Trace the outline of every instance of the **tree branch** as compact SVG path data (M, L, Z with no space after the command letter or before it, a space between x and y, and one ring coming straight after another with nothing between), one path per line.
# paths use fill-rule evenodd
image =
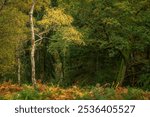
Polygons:
M2 3L1 8L0 6L0 11L2 11L7 2L7 0L4 0Z
M43 32L38 33L38 35L42 35L49 32L50 30L49 28L48 30L44 30Z
M43 37L38 34L34 34L38 37L40 38L34 42L36 43L44 39L50 39L47 37Z

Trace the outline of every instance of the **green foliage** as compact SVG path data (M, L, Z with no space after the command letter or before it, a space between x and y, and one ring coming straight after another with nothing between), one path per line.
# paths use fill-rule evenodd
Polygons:
M4 100L4 97L2 96L0 96L0 100Z
M0 13L1 17L0 18L0 32L1 40L0 47L1 45L0 52L0 61L1 59L0 66L0 74L2 75L6 75L8 73L13 73L14 75L16 62L16 57L20 52L20 50L22 47L23 42L27 39L27 28L25 24L26 22L27 16L22 13L23 12L18 11L18 9L9 7L5 10L2 10Z
M91 87L85 90L89 91L89 93L85 92L83 93L82 97L77 97L77 99L85 100L89 100L93 99L98 100L119 100L117 99L122 100L140 100L147 99L150 97L148 96L148 98L144 96L144 94L143 90L138 89L134 88L128 87L128 89L124 89L128 91L127 92L123 92L123 90L122 90L119 92L113 88L109 88L97 87ZM150 95L148 93L147 91L147 95Z
M149 91L149 83L150 50L149 52L150 44L150 31L149 29L150 25L149 21L150 17L150 0L129 0L131 1L123 0L120 1L116 0L44 0L37 0L35 5L34 16L34 27L36 39L35 62L36 60L36 77L44 82L57 83L66 86L73 84L90 85L110 83L111 84L115 82L115 85L130 85L142 88ZM29 40L31 36L29 27L30 27L28 15L31 8L32 0L9 0L3 5L4 0L0 0L0 48L0 76L1 80L17 79L17 70L18 66L17 59L21 58L21 81L30 82L31 71L30 56L31 43ZM28 99L32 99L32 96L39 99L41 98L37 92L33 91L29 91L30 95L26 97L28 91L23 91L18 98ZM107 98L113 99L114 89L106 90L107 95L100 97L93 91L95 99L103 99ZM136 98L129 95L129 97L124 97L128 99ZM88 99L88 93L85 93L85 99ZM97 89L93 89L100 93ZM133 84L131 80L131 79L133 79ZM129 80L130 82L125 82Z
M129 86L128 91L128 93L126 94L122 94L123 98L127 100L143 100L144 99L143 95L143 91L139 89L130 88Z
M147 74L143 74L140 76L140 80L139 78L137 84L142 88L149 91L150 89L150 74L148 72Z
M100 85L102 84L96 84L96 86L90 86L92 85L84 86L80 86L80 87L76 85L70 87L66 87L64 88L57 85L58 86L54 85L49 86L44 84L39 83L37 84L38 86L36 91L32 86L25 84L22 86L17 85L9 82L10 83L7 83L1 84L0 89L0 99L7 100L13 99L14 100L56 100L66 100L75 99L93 100L131 100L140 99L145 100L150 99L150 92L135 88L129 87L128 88L122 87L112 88L114 87L109 87L108 84Z
M38 91L31 89L33 90L29 89L26 89L20 92L15 96L14 95L14 99L25 100L31 100L40 99L40 97L38 93Z
M50 92L41 92L41 93L37 90L33 89L29 89L27 88L23 90L14 95L13 100L39 100L48 99L46 98L50 97L51 93L50 95Z

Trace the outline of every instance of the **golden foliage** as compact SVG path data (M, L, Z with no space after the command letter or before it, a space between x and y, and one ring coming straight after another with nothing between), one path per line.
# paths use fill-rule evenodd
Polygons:
M4 83L0 85L0 96L4 96L4 99L11 99L14 93L15 94L17 92L21 91L22 89L23 91L23 88L16 84L12 84L11 82L4 82Z
M71 24L73 20L74 19L70 16L64 13L64 10L59 8L55 9L57 8L46 8L45 15L44 15L42 20L37 23L40 25L44 28L49 29L47 28L52 28L54 29L58 27L58 26L71 25Z
M83 87L81 88L77 86L73 86L65 88L64 88L57 86L50 86L42 84L39 80L37 84L38 91L36 95L38 98L39 99L44 99L49 100L47 99L54 100L62 100L87 99L120 99L122 100L127 98L128 99L134 99L134 98L138 99L142 99L149 100L150 98L150 92L148 92L140 91L140 95L136 95L132 94L132 91L130 94L127 88L121 87L117 87L116 89L110 88L105 88L100 86L92 87ZM35 94L33 86L27 85L20 86L16 84L12 84L11 82L4 82L4 83L0 85L0 94L1 98L3 95L3 99L14 99L15 94L16 95L20 95L22 94L18 92L25 91L26 91L27 95L29 93L31 96L35 96L33 95L29 91L33 91L31 92ZM37 97L33 98L36 99L36 98ZM114 90L114 94L113 92ZM131 96L133 95L133 97ZM135 96L137 97L134 97Z
M68 27L65 27L60 30L60 33L62 33L62 39L68 42L72 42L78 44L84 44L84 41L82 39L82 34L78 31L76 31L78 30L71 26Z

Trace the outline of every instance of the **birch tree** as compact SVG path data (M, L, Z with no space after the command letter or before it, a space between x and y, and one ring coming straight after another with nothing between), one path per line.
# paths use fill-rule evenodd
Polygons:
M35 72L35 37L34 26L33 19L33 15L35 4L35 0L32 0L32 4L30 12L30 21L31 35L31 67L32 73L31 77L33 86L36 87L36 83Z

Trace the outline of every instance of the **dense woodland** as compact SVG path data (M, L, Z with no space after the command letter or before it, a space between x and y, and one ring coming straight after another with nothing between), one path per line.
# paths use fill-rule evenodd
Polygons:
M0 88L1 90L5 87L16 84L20 91L24 87L29 88L27 92L31 93L31 86L32 84L35 90L39 85L45 87L49 85L57 86L55 93L59 90L58 87L68 87L73 86L73 90L79 90L77 86L86 90L87 96L90 91L89 86L93 87L92 91L98 92L111 92L120 90L125 93L126 93L129 87L135 88L134 93L138 90L146 91L147 99L150 99L150 19L150 0L0 0L0 80L1 84ZM101 87L104 91L99 91L96 87ZM102 99L116 99L114 98L109 98L103 97ZM75 99L70 97L61 99ZM78 98L79 99L90 99L88 98ZM136 98L135 95L131 100ZM49 98L53 100L57 98ZM92 98L96 100L100 98ZM122 89L115 89L119 87ZM81 93L85 91L78 91Z

